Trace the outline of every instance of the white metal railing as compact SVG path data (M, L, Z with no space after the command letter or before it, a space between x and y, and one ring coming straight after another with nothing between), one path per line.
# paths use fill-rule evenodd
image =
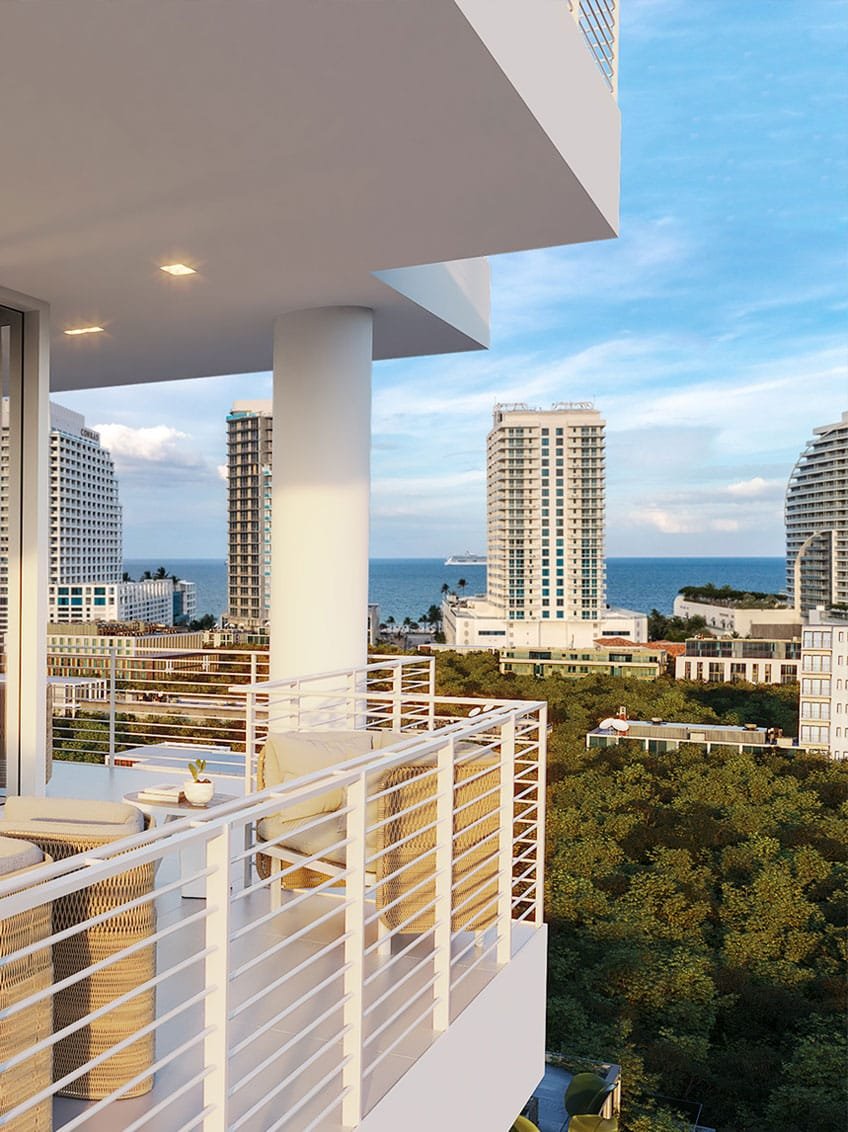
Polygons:
M620 6L620 0L568 0L569 8L604 78L605 83L613 95L617 96L618 80L618 53Z
M52 687L52 721L50 741L54 758L184 774L188 762L198 757L206 758L208 772L222 778L243 777L245 744L254 751L245 710L245 690L268 680L268 651L213 649L151 649L128 656L113 646L93 647L64 646L49 649L48 672ZM290 699L296 699L300 688L316 688L328 683L392 692L398 704L411 695L432 696L434 685L434 660L428 656L382 657L363 668L284 681ZM432 707L420 703L414 712L404 708L404 728L432 725ZM302 726L310 726L307 710Z
M114 1127L303 1132L335 1123L354 1128L439 1033L448 1029L542 923L546 708L540 703L487 704L453 699L446 703L460 717L433 730L404 731L395 745L32 872L24 889L10 877L0 883L0 922L146 863L157 866L155 889L113 909L115 915L135 903L154 902L159 924L142 945L157 944L158 966L131 994L156 990L155 1019L145 1027L156 1035L153 1091L144 1097L121 1101L127 1083L87 1107L55 1108L55 1128L86 1128L107 1108ZM290 807L327 798L331 791L340 807L291 821L282 834L258 841L259 823L282 819ZM297 836L302 858L291 866L278 859L270 876L252 866ZM0 1072L88 1023L94 1011L7 1059ZM319 870L313 886L281 895L280 882L305 864ZM34 1085L34 1095L0 1117L1 1129L59 1088ZM403 699L402 722L435 705L417 692ZM0 1023L56 990L51 985L2 1011ZM201 879L205 885L206 904L180 898L183 884ZM55 936L0 959L0 967L56 940ZM95 921L88 918L61 934L84 933ZM471 785L481 818L461 792ZM323 879L320 871L328 858L338 866ZM364 684L377 679L374 671L359 673ZM93 1064L82 1063L73 1076L83 1076ZM124 1035L123 1043L135 1041L141 1030ZM412 665L400 677L414 683ZM97 963L71 976L83 979ZM394 705L379 698L384 713Z

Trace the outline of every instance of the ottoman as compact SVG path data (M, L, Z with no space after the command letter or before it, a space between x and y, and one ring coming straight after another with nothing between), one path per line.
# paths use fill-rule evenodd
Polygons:
M143 831L146 821L138 809L127 804L59 798L9 797L0 826L0 835L28 840L55 859L64 859ZM54 979L59 982L150 937L156 930L155 903L152 899L132 909L121 911L58 942L53 949ZM140 986L155 975L155 944L150 944L67 986L54 996L54 1031L58 1031ZM53 1078L57 1081L155 1019L155 989L146 988L58 1042L54 1048ZM139 866L54 901L52 930L57 933L154 891L154 865ZM65 1096L99 1100L141 1073L154 1061L154 1036L151 1031L59 1090ZM121 1096L138 1096L152 1089L153 1076L143 1078Z
M52 950L50 944L23 957L9 960L10 955L49 937L52 931L52 905L48 902L32 909L0 920L0 1011L4 1011L37 992L51 986L53 979ZM0 1021L0 1062L4 1063L53 1033L53 1011L51 999L48 995L36 1004L28 1006ZM53 1055L50 1046L0 1073L0 1117L51 1085ZM25 841L0 837L0 877L4 882L13 877L21 882L20 888L27 887L34 870L49 860L38 846ZM52 1127L52 1098L47 1098L4 1126L14 1132L49 1132Z

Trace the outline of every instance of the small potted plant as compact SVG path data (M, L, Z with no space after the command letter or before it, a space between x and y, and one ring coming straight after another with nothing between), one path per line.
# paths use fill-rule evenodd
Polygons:
M187 801L194 806L206 806L211 800L214 793L214 786L211 779L205 776L206 760L198 758L187 765L192 777L184 783L183 790Z

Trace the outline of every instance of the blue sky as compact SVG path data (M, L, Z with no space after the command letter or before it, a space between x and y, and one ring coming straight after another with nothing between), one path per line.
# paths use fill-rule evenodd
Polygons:
M837 420L848 405L848 330L846 212L848 205L848 2L834 0L623 0L620 102L623 118L621 237L607 243L498 257L492 261L493 343L489 352L377 364L374 369L372 555L429 556L485 548L485 439L495 401L593 400L608 420L607 548L610 555L774 555L783 553L782 502L787 476L814 427ZM233 398L270 396L268 374L61 395L61 402L84 413L112 447L120 475L127 557L224 557L226 544L225 417Z

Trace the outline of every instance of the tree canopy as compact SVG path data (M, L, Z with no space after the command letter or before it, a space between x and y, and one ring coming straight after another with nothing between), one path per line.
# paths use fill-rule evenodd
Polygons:
M586 750L585 732L624 703L632 717L717 722L766 721L797 733L797 686L697 685L663 678L652 684L598 675L578 680L500 675L494 655L445 653L437 658L438 688L446 694L547 698L554 727L549 742L546 915L550 930L547 1049L617 1061L623 1066L623 1128L633 1132L675 1127L675 1114L692 1115L703 1104L700 1122L730 1132L828 1132L842 1128L845 1108L844 972L848 767L819 757L775 749L755 754L690 745L665 755L650 754L637 744Z

